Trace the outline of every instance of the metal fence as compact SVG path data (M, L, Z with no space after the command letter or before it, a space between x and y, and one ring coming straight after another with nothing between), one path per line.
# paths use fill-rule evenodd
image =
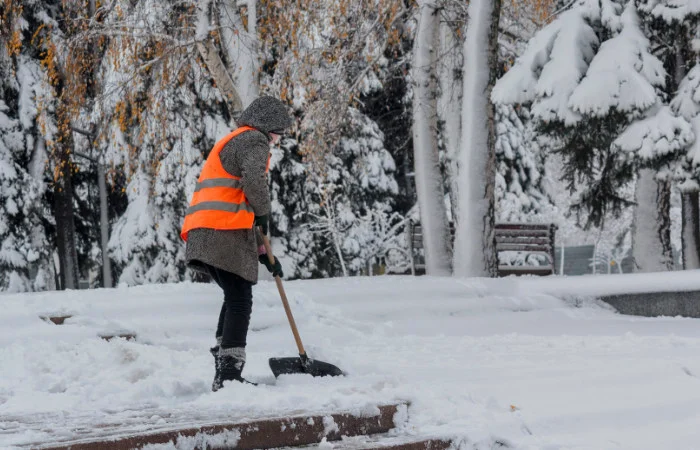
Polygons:
M634 271L634 264L632 258L628 253L624 254L620 251L607 252L605 253L598 251L595 245L585 245L581 246L577 246L555 247L555 270L557 274L563 275L608 274L631 273Z

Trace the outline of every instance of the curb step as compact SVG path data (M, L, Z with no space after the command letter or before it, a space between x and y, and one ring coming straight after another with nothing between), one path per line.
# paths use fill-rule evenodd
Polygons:
M446 450L452 448L452 442L446 439L422 437L420 436L400 436L380 434L379 435L343 438L342 441L320 443L315 445L304 446L303 448L293 447L281 448L276 450L309 450L313 449L352 450Z
M379 415L356 415L349 413L337 413L322 415L300 416L254 420L241 423L228 423L127 435L104 435L87 440L53 443L42 446L32 446L32 448L47 450L125 450L138 449L150 444L185 444L188 448L205 449L235 449L248 450L306 446L320 443L325 439L329 441L339 441L344 437L360 436L386 433L407 420L407 404L378 405ZM434 450L443 449L447 447L405 447L406 450L415 450L427 448ZM386 449L395 447L368 447Z

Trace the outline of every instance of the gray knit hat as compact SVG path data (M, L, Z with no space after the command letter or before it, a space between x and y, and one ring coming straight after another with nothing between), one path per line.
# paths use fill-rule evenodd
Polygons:
M286 107L279 99L269 96L261 96L252 102L242 113L237 122L239 126L247 125L255 128L267 134L271 132L278 132L275 134L281 134L293 124Z

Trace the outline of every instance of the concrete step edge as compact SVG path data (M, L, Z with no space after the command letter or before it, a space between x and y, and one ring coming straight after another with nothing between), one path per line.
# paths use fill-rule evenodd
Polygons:
M225 423L167 430L154 430L144 433L125 435L106 435L86 440L57 442L31 447L44 450L129 450L141 448L146 445L165 444L185 445L191 448L207 448L248 450L303 446L322 442L324 438L328 441L339 441L343 436L347 437L385 433L407 421L407 403L378 405L378 414L374 415L345 412L262 419L239 423Z

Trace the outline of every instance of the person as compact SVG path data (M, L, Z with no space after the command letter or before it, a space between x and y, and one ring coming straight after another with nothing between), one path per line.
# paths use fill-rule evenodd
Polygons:
M293 123L284 104L274 97L262 96L253 101L243 112L238 121L239 127L218 142L211 151L204 165L184 220L181 236L186 242L186 261L190 267L208 273L224 292L224 301L220 311L216 333L217 345L210 350L215 359L215 376L212 385L213 392L220 389L225 381L248 382L241 376L246 360L247 335L252 309L252 287L258 281L258 263L263 263L274 276L284 276L278 258L272 266L254 228L259 227L265 235L268 231L271 206L267 177L270 148Z

